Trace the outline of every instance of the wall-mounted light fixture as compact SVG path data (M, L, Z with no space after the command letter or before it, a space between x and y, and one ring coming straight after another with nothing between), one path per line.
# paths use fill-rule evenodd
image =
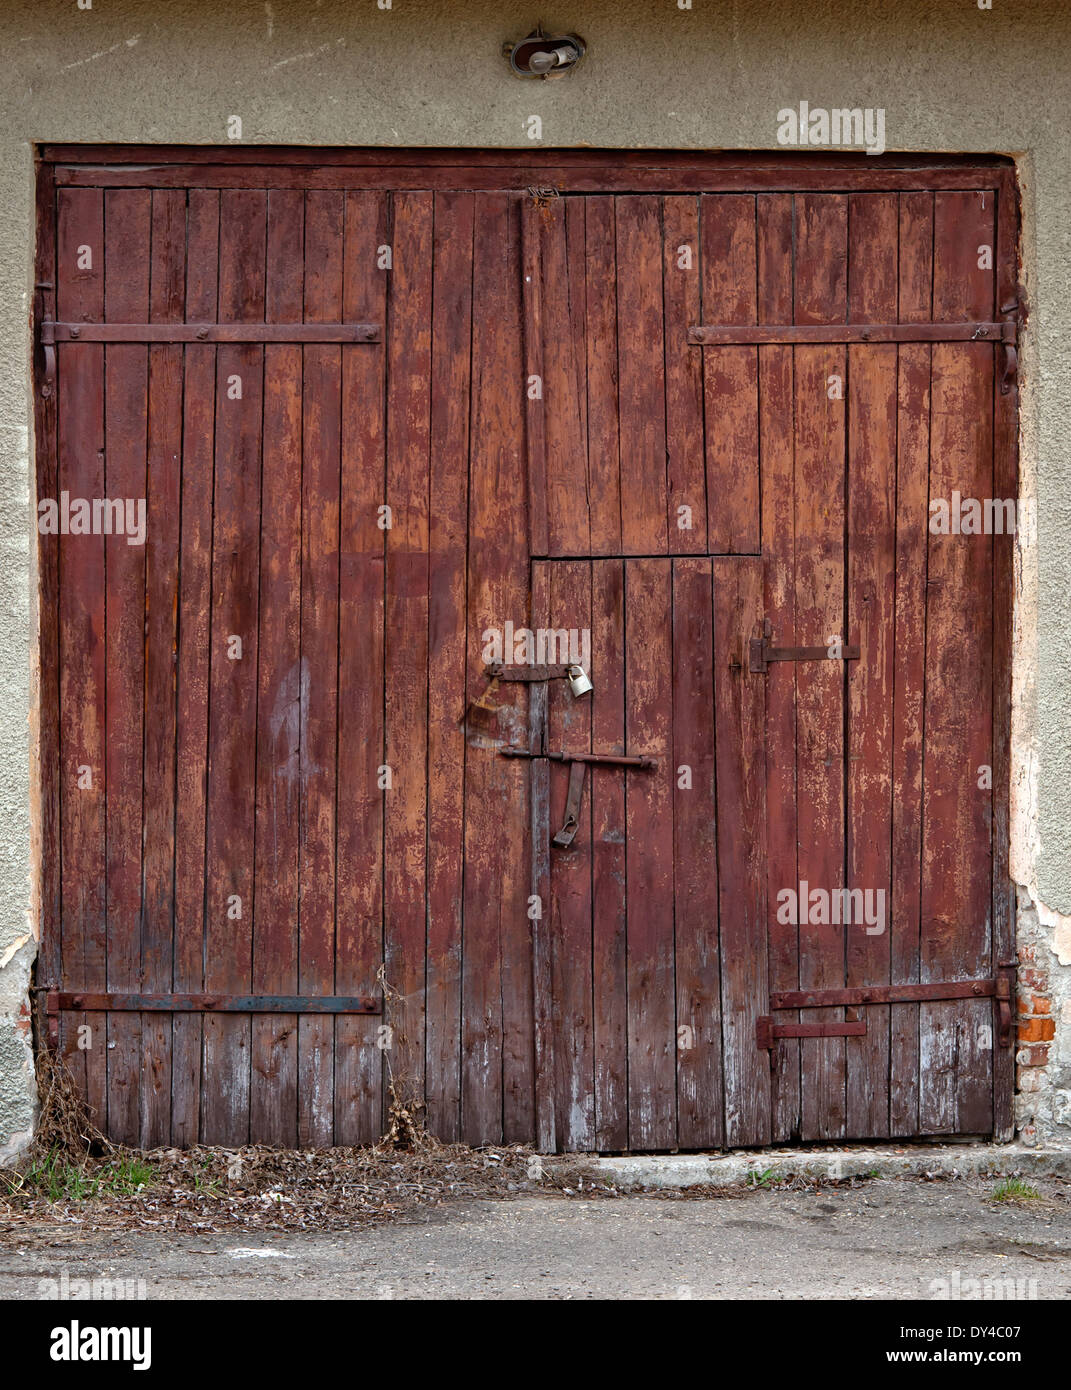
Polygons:
M585 43L576 35L545 36L540 26L534 32L518 42L506 44L504 50L514 74L524 78L549 78L563 75L577 65L585 52Z

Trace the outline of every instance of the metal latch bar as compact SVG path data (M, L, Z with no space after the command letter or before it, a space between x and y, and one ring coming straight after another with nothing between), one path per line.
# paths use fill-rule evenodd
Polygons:
M927 322L908 324L848 324L816 325L794 324L754 325L696 325L688 328L687 341L692 346L731 346L797 344L906 343L967 342L984 341L1014 343L1017 325L1013 319L996 322L963 322L957 323Z
M570 768L565 814L561 827L552 838L551 844L559 848L569 848L578 831L586 769L588 765L632 768L649 772L658 765L655 758L590 753L542 752L504 746L498 750L500 756L509 758L542 759L568 764Z
M756 1020L756 1044L761 1049L771 1049L777 1040L783 1038L821 1038L865 1035L867 1029L866 1020L851 1020L831 1022L774 1024L770 1016L759 1016Z
M842 645L839 657L830 657L827 646L801 647L774 647L768 637L752 638L749 643L749 670L754 673L765 673L769 663L777 661L860 660L860 648L857 644L849 645Z

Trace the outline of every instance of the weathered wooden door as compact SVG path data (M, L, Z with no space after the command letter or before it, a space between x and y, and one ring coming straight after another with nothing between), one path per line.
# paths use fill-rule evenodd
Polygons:
M664 1149L931 1133L1006 1133L1010 1117L1011 1054L999 1034L1011 941L1005 889L1010 538L931 531L928 510L943 498L1014 498L1014 190L1006 168L827 160L826 164L576 154L532 159L190 151L47 151L40 178L37 437L42 610L42 1016L109 1134L130 1143L361 1143L378 1137L392 1086L419 1101L442 1138L575 1149ZM488 635L540 630L586 634L589 695L555 674L488 670ZM858 892L882 921L823 921L821 904Z

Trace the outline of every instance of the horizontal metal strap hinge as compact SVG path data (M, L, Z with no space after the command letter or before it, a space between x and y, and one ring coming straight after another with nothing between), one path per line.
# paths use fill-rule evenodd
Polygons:
M847 324L697 325L689 328L687 338L689 345L708 346L776 345L781 344L921 343L986 341L1007 343L1015 343L1017 327L1015 319L997 322L928 322L909 324Z
M111 993L50 991L46 997L46 1009L51 1014L63 1011L110 1012L131 1011L272 1013L381 1014L381 1003L372 996L250 995L147 993Z
M246 322L224 323L76 323L44 321L40 324L40 342L47 346L61 342L146 344L207 343L319 344L328 343L371 343L380 341L380 325L371 323L266 323Z
M1001 962L996 976L981 979L927 982L771 992L770 1009L777 1010L843 1007L903 1003L917 1003L992 998L998 1009L998 1042L1004 1047L1012 1042L1012 1001L1014 990L1015 962ZM774 1037L838 1035L778 1032L777 1028L805 1028L823 1025L772 1025ZM845 1028L849 1025L833 1024L834 1029ZM850 1032L865 1031L865 1024L862 1029L850 1028Z

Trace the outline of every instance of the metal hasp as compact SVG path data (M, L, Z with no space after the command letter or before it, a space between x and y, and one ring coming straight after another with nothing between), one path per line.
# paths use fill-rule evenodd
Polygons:
M498 750L501 756L513 758L542 759L570 764L570 770L565 814L562 826L552 838L551 844L559 848L568 848L575 838L579 824L586 768L589 764L595 766L617 766L646 771L652 771L658 764L654 758L617 755L552 752L534 752L517 748L505 747Z

